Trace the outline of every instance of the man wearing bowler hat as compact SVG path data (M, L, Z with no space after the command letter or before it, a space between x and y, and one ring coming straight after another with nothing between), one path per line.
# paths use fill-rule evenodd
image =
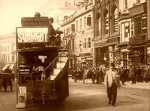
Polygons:
M107 85L107 95L109 100L108 104L110 105L111 103L114 107L116 105L117 91L117 87L120 87L120 81L118 73L116 69L115 70L115 65L116 64L112 63L111 62L110 67L108 71L106 71L105 78L105 82L104 80L106 87Z

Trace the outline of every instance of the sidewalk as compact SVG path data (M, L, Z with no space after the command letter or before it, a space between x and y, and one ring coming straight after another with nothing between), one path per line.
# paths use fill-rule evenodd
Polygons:
M133 88L146 89L150 89L150 82L147 83L143 82L144 83L140 82L136 83L137 84L132 84L131 81L125 82L125 85L120 86L122 87Z
M125 81L125 85L121 85L121 87L132 88L146 89L150 89L150 82L146 83L146 82L141 83L143 82L139 82L135 84L132 84L131 81L127 81L126 83ZM91 80L92 79L89 79L85 82L88 83L93 84ZM71 78L69 78L70 83L71 82L73 82L75 81ZM78 83L83 83L82 79L81 81L76 82ZM99 84L94 84L97 85Z

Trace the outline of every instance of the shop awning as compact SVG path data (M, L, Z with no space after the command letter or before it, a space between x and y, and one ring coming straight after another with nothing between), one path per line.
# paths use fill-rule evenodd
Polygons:
M7 67L8 66L10 65L9 64L5 65L2 69L4 71Z
M94 59L90 57L85 60L92 60Z
M130 52L130 50L126 49L121 49L122 54L124 52Z
M10 66L10 69L13 70L14 66L14 64L6 64L2 69L3 72L7 67L8 66Z
M14 66L14 64L11 64L10 67L11 70L13 70Z

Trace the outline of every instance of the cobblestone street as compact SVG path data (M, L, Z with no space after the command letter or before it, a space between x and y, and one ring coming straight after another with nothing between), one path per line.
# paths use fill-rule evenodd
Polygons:
M13 82L13 90L11 93L9 86L7 92L4 92L4 90L2 87L2 91L0 93L0 111L16 111L15 104L16 106L16 92L15 85Z

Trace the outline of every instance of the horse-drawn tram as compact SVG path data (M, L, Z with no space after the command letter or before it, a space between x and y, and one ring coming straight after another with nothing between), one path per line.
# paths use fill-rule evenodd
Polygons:
M57 31L53 29L51 22L50 24L50 19L47 17L41 17L39 13L36 13L34 17L23 17L21 20L22 27L17 27L16 29L16 33L17 55L17 60L16 64L17 72L17 103L16 108L19 109L24 109L41 106L44 105L48 105L56 101L61 102L69 95L68 78L68 61L67 52L68 54L66 47L62 48L62 46L60 49L60 42L58 38L62 32L57 30Z

